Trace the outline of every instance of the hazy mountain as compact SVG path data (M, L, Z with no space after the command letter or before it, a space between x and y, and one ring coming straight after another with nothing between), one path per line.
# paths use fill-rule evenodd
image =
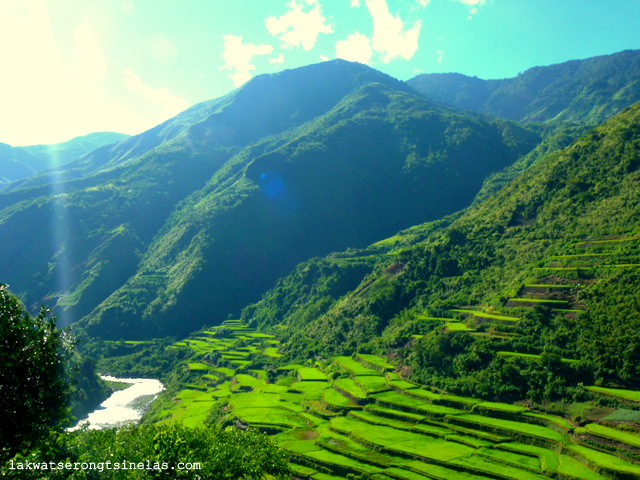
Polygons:
M225 97L194 107L159 127L76 160L59 174L63 181L52 185L44 175L0 196L0 237L9 239L0 253L0 269L11 286L31 307L43 302L56 305L56 312L67 323L84 316L91 333L114 337L185 333L207 322L221 320L256 298L296 264L308 258L349 247L360 247L403 228L459 210L470 202L487 174L509 165L540 142L538 135L506 122L492 121L433 105L396 80L363 65L335 61L256 78ZM28 234L35 225L44 231Z
M601 123L627 106L640 100L640 50L629 50L611 55L595 57L584 60L575 60L555 65L532 68L513 78L497 80L484 80L455 73L419 75L406 82L427 97L442 104L493 115L506 119L530 122L541 122L560 121L594 125Z
M58 168L70 161L102 146L116 143L130 136L112 132L98 132L75 138L63 143L48 145L37 145L21 147L14 147L0 142L0 191L11 182L29 177L44 170Z

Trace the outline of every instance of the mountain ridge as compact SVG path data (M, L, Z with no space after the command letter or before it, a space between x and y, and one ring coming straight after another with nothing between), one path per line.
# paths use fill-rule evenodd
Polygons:
M515 121L534 122L545 122L558 121L582 123L594 126L604 121L627 106L640 100L640 50L627 50L622 52L579 60L574 60L549 66L531 68L513 78L494 80L484 80L455 73L447 74L421 74L407 81L409 85L433 100L446 105L480 112Z

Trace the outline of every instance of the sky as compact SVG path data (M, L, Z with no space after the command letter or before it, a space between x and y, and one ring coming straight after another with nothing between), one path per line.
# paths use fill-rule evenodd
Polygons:
M422 73L456 72L485 79L513 77L529 68L640 48L640 0L434 0L0 0L0 141L14 146L57 143L96 131L113 131L137 135L197 103L224 95L253 77L338 58L361 62L403 81Z

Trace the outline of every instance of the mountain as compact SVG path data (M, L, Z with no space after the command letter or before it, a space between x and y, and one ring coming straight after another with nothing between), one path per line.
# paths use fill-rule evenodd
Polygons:
M201 326L204 319L220 321L257 298L300 261L337 250L363 246L403 228L456 211L471 202L487 174L504 168L539 143L539 135L508 122L492 120L434 105L400 82L364 65L335 61L254 78L241 88L220 99L198 105L154 129L71 162L57 176L63 180L54 184L43 174L0 196L0 237L9 239L0 254L0 268L7 283L32 307L43 302L52 305L64 324L81 320L90 333L111 338L185 334ZM35 226L46 231L28 235Z
M39 145L20 147L14 147L0 142L0 187L0 191L10 183L14 181L29 177L43 170L57 168L70 161L100 147L118 142L130 136L112 132L98 132L75 138L63 143L48 145Z
M532 68L513 78L496 80L484 80L455 73L419 75L406 82L427 97L444 105L490 114L505 119L528 122L542 122L561 121L595 126L640 99L640 50L628 50L616 54L572 61L550 66Z
M353 250L302 263L256 303L244 309L242 317L250 326L269 327L277 324L290 361L370 351L384 353L398 361L417 380L452 392L514 399L579 401L586 396L578 383L623 385L637 389L640 370L639 298L640 286L640 102L575 141L570 146L546 156L485 201L437 221L412 227L362 250Z

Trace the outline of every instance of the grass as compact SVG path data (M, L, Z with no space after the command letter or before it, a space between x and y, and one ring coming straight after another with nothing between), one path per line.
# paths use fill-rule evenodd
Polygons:
M568 302L569 301L565 300L541 299L535 298L510 298L509 301L516 302L521 302L525 303L527 302L531 303L554 304L567 304Z
M397 409L406 410L414 413L423 414L430 417L443 417L446 415L455 415L462 412L460 410L440 405L429 404L419 399L397 393L398 392L386 392L374 395L373 397L380 406L390 406Z
M502 315L492 314L474 310L462 309L451 309L450 311L455 313L470 314L477 317L491 319L507 321L511 322L515 322L520 321L520 318Z
M374 365L378 367L383 371L390 370L394 370L395 368L394 366L387 362L383 359L375 355L367 354L357 354L356 356L366 362L370 364Z
M565 436L557 432L546 427L520 422L495 418L472 414L462 414L450 417L453 421L460 421L466 424L470 424L477 428L486 428L495 429L502 432L506 432L507 435L517 434L539 439L550 441L556 444L567 444L568 442Z
M266 356L273 358L280 358L283 356L282 355L278 353L278 347L268 347L264 349L263 354Z
M332 357L332 362L336 364L349 372L354 375L379 375L379 372L375 370L366 367L352 358L353 357L342 356Z
M505 450L531 456L535 456L539 459L541 467L543 471L552 473L557 472L559 465L559 455L554 451L537 446L515 442L511 442L504 444L499 444L496 448L501 450Z
M255 425L273 425L291 428L300 428L308 426L308 422L303 418L299 416L295 413L285 409L275 408L239 408L233 410L234 415L244 423Z
M475 331L475 329L467 326L465 324L458 322L449 322L445 324L445 328L446 330L451 332L460 331Z
M289 387L289 391L299 392L303 394L305 399L312 400L320 400L325 389L330 388L329 384L326 382L316 381L311 382L296 382L292 383Z
M408 431L399 430L388 426L368 424L351 417L338 417L331 420L331 428L345 435L349 435L361 442L383 448L385 452L407 454L418 457L444 462L473 454L475 450L471 447L453 442L448 442L444 440Z
M404 465L404 468L420 473L425 473L430 478L435 478L445 480L487 480L489 477L479 475L464 471L450 469L439 465L429 464L417 461L413 461Z
M598 467L606 470L624 474L633 475L640 478L640 465L632 464L613 455L605 453L582 446L578 445L571 445L566 448L576 453Z
M339 378L334 381L334 386L338 389L358 400L364 400L368 397L365 391L358 386L353 379L349 378Z
M354 380L357 385L364 390L367 394L371 394L385 391L389 390L386 378L381 376L356 376Z
M217 372L227 377L231 377L235 374L235 370L225 367L218 367L212 370L215 372Z
M512 413L521 413L527 411L527 408L521 406L503 403L495 402L482 402L477 404L472 408L481 408L489 410L505 412Z
M589 390L594 392L617 397L622 398L628 400L640 402L640 391L627 390L619 389L608 388L593 386L584 387Z
M326 381L327 377L324 373L317 368L313 367L300 367L298 370L298 376L301 381Z
M619 442L638 448L640 448L640 435L629 432L623 431L597 424L589 424L584 428L591 434L595 436L612 440Z
M476 454L490 460L491 460L508 465L533 471L542 472L542 466L539 458L519 453L498 449L480 448Z
M358 474L364 473L367 474L372 474L380 471L382 469L373 466L336 453L321 449L310 452L304 454L305 457L315 460L323 464L334 465L343 469L348 469Z
M558 469L558 473L572 477L587 480L605 480L607 478L591 470L577 460L567 455L560 455L560 461Z
M640 423L640 411L635 410L623 409L619 409L602 419L606 421L621 422L629 422Z
M498 351L497 354L498 356L509 357L519 357L539 361L542 355L538 354L530 354L514 352ZM578 360L562 358L561 361L569 364L574 363L578 363Z
M333 407L339 409L352 408L357 406L349 399L344 396L333 388L326 388L323 392L322 398L328 406Z
M556 425L568 431L572 430L574 427L570 422L563 418L557 416L540 413L534 412L526 412L522 414L525 417L533 418L545 421Z
M547 477L540 473L531 472L520 468L498 462L492 459L488 459L477 456L470 456L454 460L452 464L468 468L481 474L486 474L492 476L499 475L505 478L524 480L547 480Z
M241 385L248 386L253 388L265 384L264 380L255 377L247 374L236 374L236 382Z

